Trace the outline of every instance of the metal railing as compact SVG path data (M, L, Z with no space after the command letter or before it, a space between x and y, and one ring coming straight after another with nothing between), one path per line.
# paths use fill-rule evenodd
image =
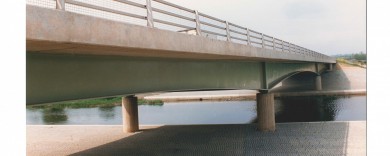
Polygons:
M330 57L314 51L274 37L253 30L197 11L187 8L162 0L138 0L138 2L126 0L27 0L27 4L36 5L44 7L90 15L129 23L144 25L151 28L159 28L171 30L173 29L166 26L175 27L174 31L195 35L200 35L205 37L239 43L262 48L271 49L288 53L292 53L320 58L329 59ZM134 20L138 18L138 22ZM146 20L146 23L141 22ZM162 16L169 17L164 19L165 18Z

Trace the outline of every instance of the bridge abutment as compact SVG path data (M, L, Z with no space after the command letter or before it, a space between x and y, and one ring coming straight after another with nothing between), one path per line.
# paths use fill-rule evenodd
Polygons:
M139 130L138 110L137 98L133 95L130 96L122 97L122 107L123 125L123 132L127 133L131 132L135 132Z
M257 108L258 126L257 127L259 131L267 132L270 131L275 131L275 122L274 103L274 94L272 93L258 93L256 94Z
M322 90L322 81L321 83L322 79L321 81L321 75L317 75L315 79L315 90L319 91Z

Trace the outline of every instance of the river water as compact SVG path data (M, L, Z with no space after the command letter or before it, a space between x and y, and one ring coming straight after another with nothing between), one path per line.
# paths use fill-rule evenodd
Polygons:
M199 101L195 102L167 102L162 105L139 105L139 123L142 125L166 124L171 125L199 124L233 124L252 123L256 121L256 105L255 101ZM275 117L277 123L288 122L305 122L328 121L347 121L366 120L366 96L311 96L309 97L291 97L275 98ZM114 106L110 107L84 108L39 109L35 109L27 108L26 112L27 118L27 124L32 125L118 125L122 124L121 106Z

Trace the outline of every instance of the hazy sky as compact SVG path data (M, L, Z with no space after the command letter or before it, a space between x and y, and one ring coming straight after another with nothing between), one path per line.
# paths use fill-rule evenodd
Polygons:
M221 1L203 0L168 0L168 1L224 20L276 37L302 46L326 54L356 53L361 51L366 52L366 0L225 0Z

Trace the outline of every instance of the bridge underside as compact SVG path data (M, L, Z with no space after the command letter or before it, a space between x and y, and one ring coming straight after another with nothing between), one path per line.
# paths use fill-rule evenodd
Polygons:
M273 62L214 60L162 58L87 55L56 54L36 53L27 52L27 104L37 104L82 99L115 96L121 96L139 93L166 91L207 90L237 89L267 90L273 87L278 83L294 74L301 72L310 72L319 74L326 68L325 64L319 63L287 63Z

